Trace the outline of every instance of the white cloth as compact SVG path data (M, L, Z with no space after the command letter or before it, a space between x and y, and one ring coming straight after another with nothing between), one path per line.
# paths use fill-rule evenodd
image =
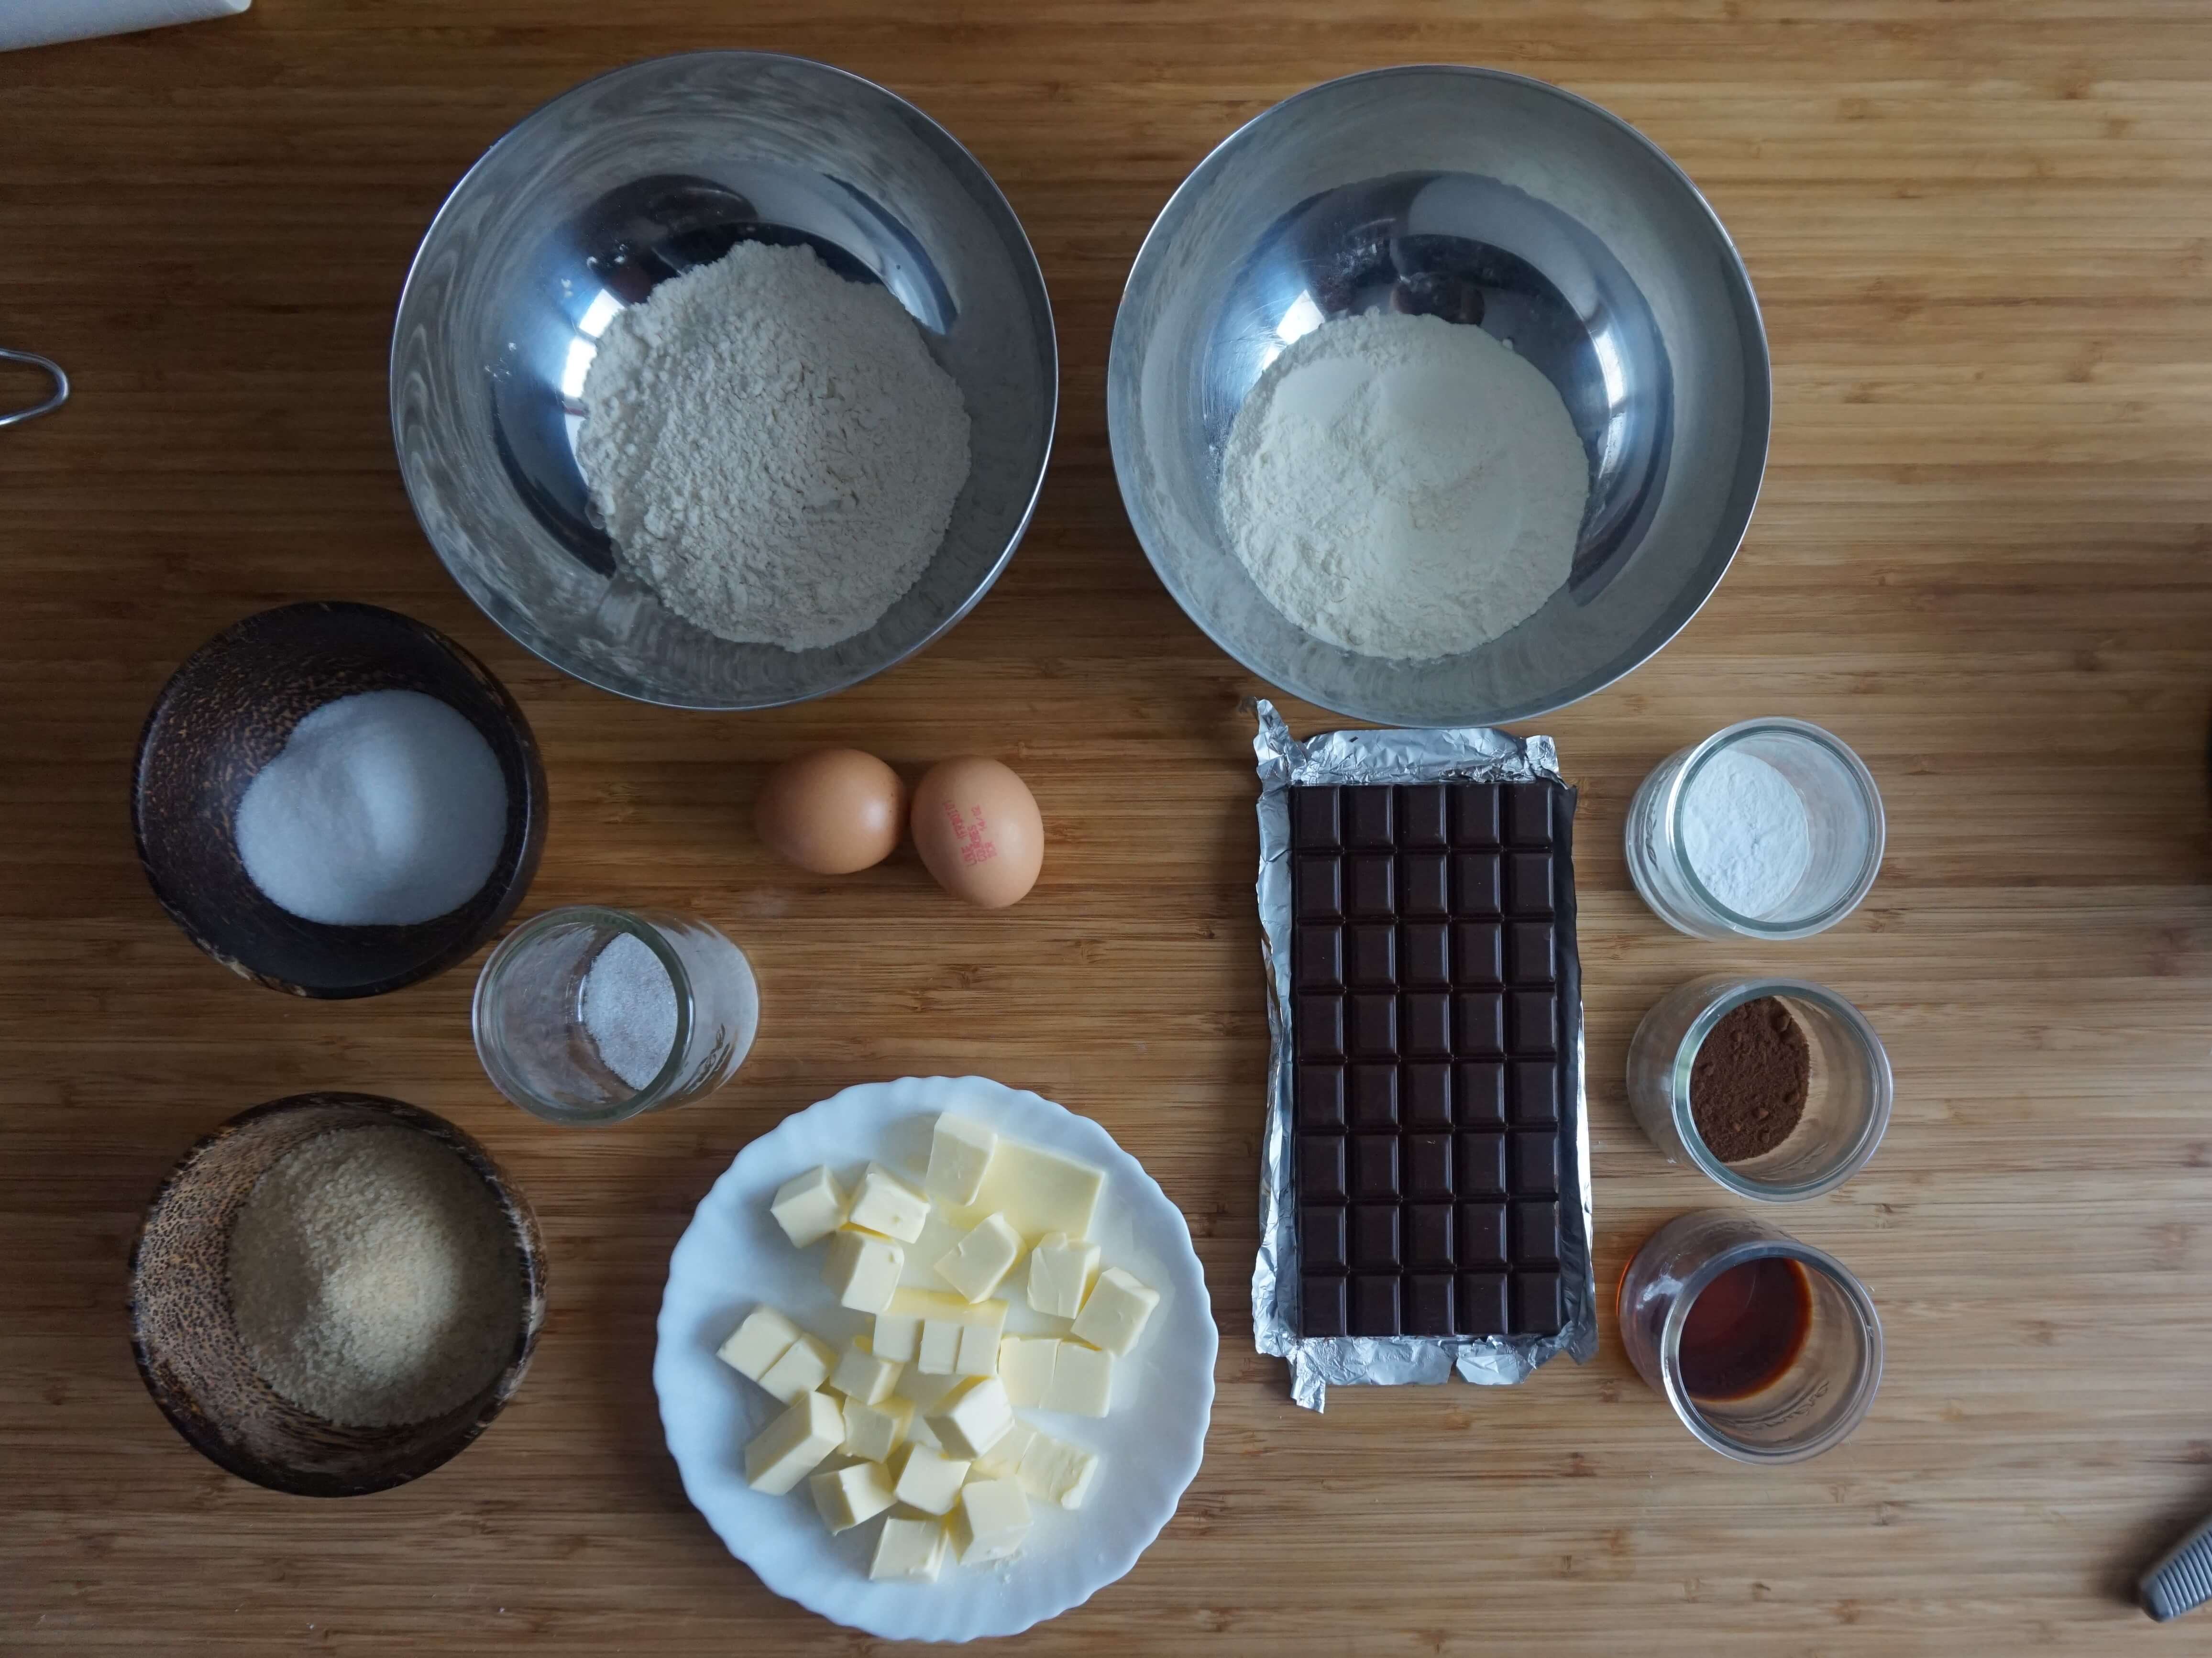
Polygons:
M0 0L0 52L86 38L131 32L238 14L248 9L252 0Z

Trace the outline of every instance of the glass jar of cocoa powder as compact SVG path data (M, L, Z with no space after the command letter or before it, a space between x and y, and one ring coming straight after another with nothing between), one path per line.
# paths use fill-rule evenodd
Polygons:
M1627 1064L1629 1102L1640 1127L1669 1162L1689 1162L1724 1188L1744 1197L1768 1202L1800 1201L1837 1188L1871 1157L1887 1127L1893 1099L1892 1072L1881 1040L1856 1006L1824 987L1801 981L1716 975L1692 981L1667 995L1647 1013L1631 1042Z

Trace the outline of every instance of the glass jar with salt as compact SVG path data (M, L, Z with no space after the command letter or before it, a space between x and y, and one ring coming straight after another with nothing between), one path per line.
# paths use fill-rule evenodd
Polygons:
M565 1124L600 1126L701 1097L727 1082L752 1046L758 1019L757 985L745 956L729 938L705 920L663 911L574 905L546 912L518 928L494 950L479 975L471 1011L475 1044L484 1069L500 1092L534 1116Z

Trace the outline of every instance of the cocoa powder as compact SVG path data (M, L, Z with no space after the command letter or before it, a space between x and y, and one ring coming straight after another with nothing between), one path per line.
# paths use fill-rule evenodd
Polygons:
M1796 1127L1807 1104L1811 1070L1808 1038L1788 1009L1775 997L1762 997L1741 1005L1723 1016L1705 1038L1692 1062L1690 1094L1692 1121L1707 1148L1723 1163L1734 1163L1758 1157L1781 1145Z

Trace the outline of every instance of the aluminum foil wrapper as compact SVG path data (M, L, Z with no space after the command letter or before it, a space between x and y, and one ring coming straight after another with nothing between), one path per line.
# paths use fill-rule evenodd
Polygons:
M1390 784L1444 781L1561 781L1554 744L1548 738L1518 738L1493 729L1341 731L1297 741L1269 701L1256 702L1261 857L1256 890L1267 980L1271 1048L1266 1128L1262 1142L1259 1247L1252 1285L1257 1350L1288 1358L1294 1402L1320 1412L1330 1384L1441 1383L1453 1373L1481 1386L1516 1384L1561 1351L1584 1363L1597 1351L1596 1297L1591 1252L1592 1211L1583 1027L1580 1001L1570 1010L1571 1081L1566 1093L1577 1199L1565 1206L1561 1272L1568 1318L1560 1333L1542 1337L1456 1338L1303 1338L1297 1333L1298 1272L1292 1124L1291 829L1286 790L1294 784Z

